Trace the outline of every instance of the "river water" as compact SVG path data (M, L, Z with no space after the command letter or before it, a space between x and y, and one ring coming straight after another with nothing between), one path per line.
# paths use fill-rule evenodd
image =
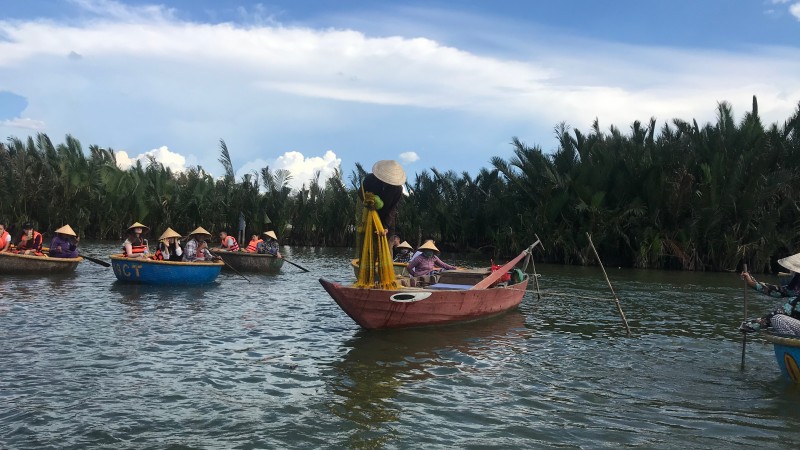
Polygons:
M287 258L311 270L307 274L286 263L278 275L246 275L252 282L224 273L214 285L184 288L119 285L110 269L85 261L72 276L41 278L4 276L0 281L0 448L567 448L800 448L800 391L781 377L770 345L758 338L748 340L746 370L740 371L742 340L736 329L742 317L743 283L735 274L707 274L609 269L609 273L635 337L627 337L600 269L537 265L543 298L529 291L519 309L496 318L456 326L396 331L364 331L345 315L319 285L317 278L352 281L347 249L283 248ZM752 312L769 309L776 301L747 293ZM97 257L109 254L116 246L87 243L84 253ZM444 254L444 259L461 265L486 266L488 261L467 260Z

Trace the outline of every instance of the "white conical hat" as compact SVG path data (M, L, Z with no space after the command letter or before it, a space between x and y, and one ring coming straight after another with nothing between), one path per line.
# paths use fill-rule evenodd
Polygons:
M399 249L402 248L413 249L413 248L407 241L403 241L402 243L395 247Z
M388 184L396 186L402 186L406 180L406 175L400 164L392 160L382 160L375 163L372 168L372 173L380 180Z
M181 238L182 236L170 227L168 227L166 231L160 236L159 240L162 241L171 238Z
M149 227L138 222L135 222L134 224L129 227L128 228L129 231L136 228L141 228L145 231L149 231Z
M780 265L789 270L795 273L800 273L800 253L784 258L777 261Z
M429 240L424 243L417 249L418 251L425 250L432 250L436 252L439 252L439 250L435 245L433 240Z
M192 235L204 235L209 237L207 238L211 238L211 233L210 233L202 227L198 227L190 233L189 232L190 237Z
M277 240L277 237L274 231L266 231L268 232L264 232L263 235L270 237L273 239Z
M55 233L73 236L73 237L77 237L77 235L70 226L70 225L67 224L56 230L55 229Z

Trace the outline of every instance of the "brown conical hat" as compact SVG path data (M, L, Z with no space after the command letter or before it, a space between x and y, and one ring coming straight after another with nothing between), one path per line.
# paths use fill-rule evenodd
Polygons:
M198 227L190 233L189 232L190 237L192 235L205 235L209 237L210 239L211 235L208 231L201 227Z
M67 224L56 230L55 229L55 233L67 235L75 237L77 237L77 235L73 230L70 225Z
M272 238L276 240L277 240L277 237L274 231L268 231L261 234Z
M800 253L798 253L785 258L783 258L777 261L780 265L789 270L795 273L800 273Z
M413 249L413 248L407 241L403 241L402 243L395 247L396 248L405 248L414 250Z
M169 226L165 232L159 237L159 241L162 241L171 238L181 238L182 236L170 227Z
M424 243L417 249L418 251L427 250L432 250L436 252L439 252L439 250L435 245L433 240L429 240Z
M388 184L396 186L402 186L406 180L406 175L400 164L392 160L382 160L375 163L372 168L372 173L380 180Z
M142 228L144 232L145 231L149 231L149 227L138 222L135 222L135 223L126 229L129 231L135 228Z

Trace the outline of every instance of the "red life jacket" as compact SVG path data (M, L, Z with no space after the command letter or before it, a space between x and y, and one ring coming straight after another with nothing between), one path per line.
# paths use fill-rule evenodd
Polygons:
M253 252L253 253L257 252L257 248L258 244L262 243L264 241L260 239L256 240L251 240L248 245L246 249L247 252Z
M157 249L153 257L153 259L159 261L163 261L164 259L163 253L162 252L160 248L158 249Z
M0 236L0 251L3 251L7 240L10 244L10 235L8 231L4 230L3 234L1 235ZM9 245L9 249L10 251L10 247Z
M222 243L222 248L232 252L239 251L239 246L235 238L234 237L229 235L225 239ZM226 241L231 242L228 240L232 240L232 244L230 245L226 245Z

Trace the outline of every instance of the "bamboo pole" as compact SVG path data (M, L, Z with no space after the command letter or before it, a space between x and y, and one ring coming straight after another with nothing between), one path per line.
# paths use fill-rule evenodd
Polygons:
M741 362L741 370L743 371L745 368L745 356L747 339L747 335L744 331L743 334ZM746 279L744 285L744 322L748 321L747 320L748 310L747 293L748 289L748 284ZM747 273L747 265L748 264L744 263L743 268L743 272Z
M629 326L619 300L611 284L603 265L598 253L595 247L591 238L591 235L587 232L586 234L589 240L592 249L599 263L608 285L611 291L614 298L617 309L626 329L628 338L632 336Z

